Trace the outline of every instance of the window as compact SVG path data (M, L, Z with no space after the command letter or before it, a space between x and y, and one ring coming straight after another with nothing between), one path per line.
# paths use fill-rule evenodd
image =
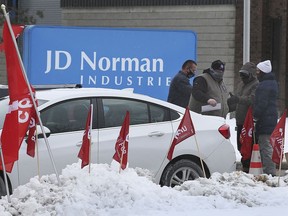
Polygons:
M150 106L151 120L152 123L159 122L168 121L170 120L169 116L169 112L167 108L164 108L160 106L153 105L151 104Z
M102 101L103 105L104 117L104 123L105 121L104 127L113 127L122 126L127 110L130 114L130 125L134 125L152 123L162 122L171 120L171 115L173 112L173 118L175 119L181 116L176 112L171 110L171 111L167 108L155 104L134 100L130 99L108 98L103 98Z
M179 113L173 110L170 110L170 114L171 118L170 116L171 120L175 120L179 118L180 118L180 117Z
M41 118L44 126L45 126L53 133L57 133L73 131L84 130L85 128L88 112L90 104L90 99L82 99L78 100L71 100L56 104L48 108L41 112Z
M130 115L130 125L141 124L149 123L148 106L146 103L138 101L133 100L121 99L112 98L102 99L103 105L104 115L105 127L113 127L120 126L122 125L127 111L129 111Z

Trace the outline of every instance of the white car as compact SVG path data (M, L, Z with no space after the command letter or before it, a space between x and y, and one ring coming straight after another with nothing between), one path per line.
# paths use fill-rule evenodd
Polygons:
M214 172L231 172L236 170L236 158L234 148L230 142L230 130L223 117L207 116L191 112L191 117L196 131L195 135L178 144L175 148L172 161L167 160L167 154L176 131L186 110L170 103L135 93L130 89L119 90L91 88L61 88L36 92L43 125L50 130L48 137L49 145L59 174L66 165L74 163L79 160L77 156L81 145L89 107L92 102L94 108L92 138L92 152L91 157L92 163L111 163L115 150L115 143L117 138L127 110L130 112L129 144L128 163L131 168L139 167L147 169L153 173L154 181L162 185L173 186L181 184L187 180L191 180L204 175L202 169L200 158L202 158L207 178ZM11 192L17 186L28 182L30 178L38 175L37 157L32 158L26 154L26 143L24 140L19 153L19 160L14 166L12 173L8 174ZM47 149L44 138L38 138L38 154L40 175L55 173ZM2 128L9 100L8 98L2 98L0 102L0 128ZM2 174L0 180L1 193L6 194Z

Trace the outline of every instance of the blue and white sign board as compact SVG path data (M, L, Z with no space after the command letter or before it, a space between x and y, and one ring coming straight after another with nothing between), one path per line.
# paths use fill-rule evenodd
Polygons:
M27 26L24 31L23 59L28 78L32 85L77 84L81 84L85 87L90 87L113 88L119 89L128 88L134 88L134 92L140 93L164 100L167 100L168 93L171 80L180 69L183 63L188 59L196 60L196 56L197 38L195 32L191 31L161 30L142 29L75 27L49 26Z

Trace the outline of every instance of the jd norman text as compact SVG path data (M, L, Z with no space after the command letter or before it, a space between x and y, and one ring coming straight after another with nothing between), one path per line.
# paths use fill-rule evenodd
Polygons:
M102 72L114 72L118 71L123 72L135 72L150 73L163 72L164 64L163 59L159 58L154 59L144 58L140 59L136 58L110 57L103 57L97 58L97 52L93 52L93 55L89 56L83 51L81 51L80 56L80 71L90 70ZM133 85L162 86L169 86L171 81L171 77L163 77L147 76L147 74L144 76L121 76L109 74L109 76L91 76L92 75L87 76L81 75L80 80L81 84L96 85L96 84L107 85L113 84L116 85ZM54 71L61 70L61 71L69 69L72 63L72 57L70 53L66 51L55 50L57 51L47 50L47 63L45 73L46 74L54 70Z

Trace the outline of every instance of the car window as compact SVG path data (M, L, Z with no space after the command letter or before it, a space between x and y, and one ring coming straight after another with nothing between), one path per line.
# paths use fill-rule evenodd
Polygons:
M162 106L147 102L139 101L130 99L108 98L103 98L102 101L104 116L104 127L114 127L122 125L127 111L129 111L130 115L130 125L153 123L168 121L173 120L180 118L180 115L175 111Z
M170 112L171 120L175 120L180 118L180 114L174 110L170 110Z
M85 129L86 121L90 104L90 99L79 99L77 100L71 100L63 102L57 104L47 108L41 112L41 118L44 126L48 127L52 133L57 133L73 131L83 130Z
M151 120L152 123L160 122L169 121L170 119L169 109L168 109L164 107L152 104L149 104L150 108L150 112Z
M142 102L133 100L125 99L110 98L102 99L104 114L105 127L112 127L121 126L124 120L126 113L126 111L129 111L130 115L130 125L141 124L149 123L148 107L147 103Z

